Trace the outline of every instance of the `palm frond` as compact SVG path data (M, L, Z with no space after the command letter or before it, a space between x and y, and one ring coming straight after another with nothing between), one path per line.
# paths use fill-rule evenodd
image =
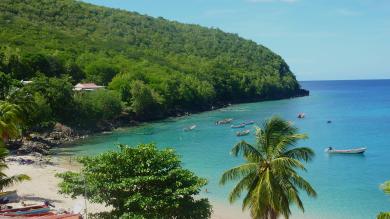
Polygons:
M283 157L284 156L299 160L302 160L306 162L311 161L315 154L313 150L307 147L301 147L297 148L294 148L283 153Z
M262 159L262 155L255 147L244 141L241 141L232 148L231 153L233 156L237 156L241 153L243 154L245 158L250 159L260 160Z
M10 177L2 178L0 180L0 190L2 190L7 187L11 186L16 183L32 179L30 177L24 174L18 174L20 175L15 175Z
M247 163L233 168L225 172L222 176L219 183L222 185L226 184L227 181L235 180L246 176L251 173L256 172L258 165L259 164L253 163Z
M233 189L229 195L229 202L231 203L235 202L238 198L240 198L242 191L249 188L250 184L251 186L256 179L256 176L257 178L256 172L252 172L243 178Z
M305 134L290 134L292 135L288 135L280 136L277 143L276 142L275 150L277 150L281 153L290 148L295 147L296 143L300 140L303 140L308 138L309 137Z
M297 174L292 174L291 177L291 179L294 185L295 185L299 188L305 191L308 195L308 196L315 197L317 196L317 194L313 187L311 186L309 182L308 182L302 177Z
M383 183L380 187L386 194L390 194L390 181L387 181Z
M271 165L274 169L275 168L280 171L283 171L283 169L290 168L298 168L302 170L306 171L306 169L304 165L298 160L292 158L286 157L279 157L274 159L271 161Z
M377 217L377 219L390 219L390 212L381 212Z

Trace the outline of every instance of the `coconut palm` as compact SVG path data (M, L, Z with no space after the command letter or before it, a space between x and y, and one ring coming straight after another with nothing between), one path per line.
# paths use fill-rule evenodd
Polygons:
M304 165L301 161L307 162L311 160L315 153L309 148L303 147L296 147L297 142L301 139L306 139L308 135L302 134L298 134L298 130L289 122L277 117L272 117L263 124L261 128L256 128L256 143L253 145L243 141L234 146L231 152L234 156L243 155L245 163L226 171L221 178L220 184L225 185L228 181L239 180L229 195L229 201L232 203L239 199L242 193L246 192L242 206L243 210L249 209L252 218L257 219L275 219L281 215L288 219L291 214L290 204L294 204L304 212L304 207L301 199L299 196L299 189L303 190L310 196L315 197L316 193L310 184L302 177L298 174L297 170L306 171Z
M21 122L20 115L20 109L18 105L10 103L5 101L1 101L0 104L0 146L1 146L8 142L9 138L14 138L19 136L20 135L20 131L19 127Z
M3 191L3 189L16 183L21 182L26 180L30 180L30 177L24 174L22 174L11 176L7 176L4 172L4 170L8 168L7 164L5 162L5 158L8 154L8 150L5 148L0 146L0 191Z

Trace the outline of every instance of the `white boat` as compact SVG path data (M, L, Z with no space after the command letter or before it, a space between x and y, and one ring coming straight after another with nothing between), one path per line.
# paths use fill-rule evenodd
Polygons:
M227 124L231 123L233 120L232 118L228 118L226 119L220 120L216 122L216 125L220 125Z
M341 150L335 149L331 147L329 147L325 150L327 153L334 154L361 154L365 152L366 150L367 149L363 147L359 148L347 149Z
M231 125L231 128L242 128L246 126L246 123L242 123L238 125Z
M245 131L240 131L235 134L238 136L238 137L248 135L250 132L250 130L243 130Z
M184 128L184 131L188 132L186 131L191 131L195 129L197 126L195 125L191 125L191 126Z
M252 120L250 121L245 122L246 125L250 125L255 124L255 121Z

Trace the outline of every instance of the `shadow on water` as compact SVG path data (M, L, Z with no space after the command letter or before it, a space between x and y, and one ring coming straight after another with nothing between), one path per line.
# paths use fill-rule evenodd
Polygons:
M326 153L325 155L329 160L334 159L343 159L360 160L365 160L366 158L365 154L364 153L358 154L332 154Z

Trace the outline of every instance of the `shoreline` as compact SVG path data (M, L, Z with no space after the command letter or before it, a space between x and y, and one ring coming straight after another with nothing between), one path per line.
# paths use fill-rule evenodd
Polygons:
M72 211L80 206L84 209L85 203L84 198L80 197L74 199L58 193L58 184L61 180L55 176L55 174L65 172L69 170L77 170L78 166L67 166L62 163L58 157L54 157L52 164L37 163L31 164L22 164L12 161L7 161L8 168L4 171L6 175L25 174L31 177L31 181L25 181L6 188L5 191L17 190L17 193L20 199L19 203L9 204L14 207L21 207L21 202L23 201L28 205L38 205L43 203L43 201L47 200L55 206L55 209L63 209L68 211ZM97 213L102 211L109 210L109 208L101 204L91 203L87 201L87 205L88 213ZM18 156L15 158L21 157L35 161L38 158L31 156ZM79 213L84 213L83 211Z
M22 174L26 174L30 176L31 180L16 184L5 189L7 191L17 190L17 193L20 198L20 202L9 204L15 208L21 207L21 201L23 201L29 205L40 205L46 200L53 204L57 210L64 209L62 210L72 211L81 207L84 209L80 212L85 216L84 207L86 203L88 213L97 213L111 210L111 208L106 206L103 204L90 203L89 201L85 201L83 197L78 197L74 199L58 193L58 184L61 180L54 175L57 173L61 173L67 171L77 171L80 167L75 162L70 164L64 157L54 156L52 160L52 164L34 163L36 164L22 164L12 161L6 161L9 168L5 170L6 175ZM249 211L242 212L241 203L229 204L225 202L212 200L203 194L199 195L209 199L210 203L213 207L213 211L210 219L250 219ZM305 219L314 218L300 213L291 215L291 218L296 219ZM6 158L22 157L28 159L37 159L36 157L30 156L10 156Z
M86 139L94 135L98 135L112 132L118 129L136 127L146 123L150 123L157 122L169 119L181 118L197 114L219 110L238 104L245 104L249 103L273 101L295 98L305 97L310 95L310 91L302 88L294 95L285 97L281 97L258 99L248 99L241 101L219 103L209 109L202 109L190 112L176 112L161 118L145 121L140 121L130 120L125 122L118 118L114 120L106 122L106 125L101 127L100 129L90 129L80 130L74 129L62 124L58 123L50 130L43 131L35 133L31 133L18 139L8 142L8 148L11 148L10 152L14 155L20 155L25 156L34 153L38 153L44 155L50 155L53 148L70 147L75 144L80 140Z
M9 168L5 170L6 175L25 174L30 176L32 180L28 181L22 182L6 188L5 191L17 190L17 193L20 199L20 203L12 203L11 206L15 207L21 207L21 201L23 201L29 205L38 205L43 203L43 201L47 200L55 206L55 209L63 209L69 211L76 209L80 206L85 206L85 201L83 197L78 197L74 199L58 193L58 184L61 180L55 176L55 174L67 171L77 171L80 167L74 163L70 164L65 158L54 156L52 160L52 164L37 163L31 164L23 164L13 161L6 161ZM235 206L226 206L225 204L213 201L209 201L213 207L211 219L234 219L238 218L247 219L251 218L247 212L243 213L239 207ZM110 207L100 204L91 203L86 201L88 213L97 213L111 210ZM11 158L22 158L26 159L37 160L37 158L32 156L8 156L7 160Z

